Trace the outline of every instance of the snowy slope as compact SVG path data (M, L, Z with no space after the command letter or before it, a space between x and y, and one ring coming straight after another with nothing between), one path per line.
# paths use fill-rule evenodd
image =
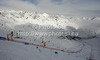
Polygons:
M94 55L95 60L100 60L100 38L97 38L93 39L85 40L86 43L91 46L93 51L92 52L93 56Z
M36 46L27 46L22 44L10 42L8 41L0 41L0 59L3 60L34 60L32 59L38 60L42 59L43 60L67 60L65 59L72 60L87 60L85 59L89 58L91 51L91 47L87 44L81 41L70 40L66 38L65 39L57 38L61 36L65 36L68 35L64 32L78 32L78 36L84 39L89 39L94 36L96 35L96 36L100 34L100 27L99 29L100 18L98 17L84 17L80 18L76 17L64 17L62 14L61 16L57 15L50 15L46 13L41 14L36 12L32 12L18 11L11 10L11 11L6 10L2 10L1 12L0 10L0 36L5 37L12 31L14 32L14 37L16 37L16 33L20 32L20 33L24 32L24 34L19 36L23 38L21 39L17 39L15 40L23 41L27 42L34 43L41 45L43 45L42 41L46 42L46 46L49 47L56 48L67 51L76 51L80 50L84 43L85 45L82 51L76 54L67 53L56 51L59 52L58 55L56 55L54 54L55 50L50 50L42 48L36 48ZM47 34L46 36L39 34L42 33L43 35L43 32L48 33L48 32L52 32L56 33L59 32L63 32L63 34L59 35L61 34L49 36L51 34ZM37 35L30 35L30 34L38 32L40 33ZM1 57L2 55L6 55L5 57ZM10 53L10 57L9 55Z
M15 43L7 41L0 41L0 60L67 60L65 59L70 60L86 60L86 58L87 58L91 55L89 53L91 52L89 50L84 50L84 51L76 54L66 53L54 50L50 50L42 48L41 47L37 48L34 46L30 46L17 43ZM84 48L89 48L89 46L88 46ZM55 54L55 52L58 52L58 54ZM83 52L85 51L85 53Z

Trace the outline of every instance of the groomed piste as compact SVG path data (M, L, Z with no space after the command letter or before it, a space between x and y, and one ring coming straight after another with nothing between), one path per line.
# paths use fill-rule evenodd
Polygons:
M55 48L45 46L33 43L26 42L22 41L14 40L8 40L4 37L0 37L0 40L4 40L14 42L23 44L27 45L31 45L39 47L41 47L52 50L55 50L67 53L76 53L81 52L85 45L84 43L83 46L77 51L67 51Z

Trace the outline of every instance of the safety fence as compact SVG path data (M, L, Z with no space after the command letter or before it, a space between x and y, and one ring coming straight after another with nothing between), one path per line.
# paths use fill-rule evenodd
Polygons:
M17 40L5 40L8 41L19 43L27 45L31 45L39 47L41 47L52 50L55 50L68 53L76 53L81 52L83 48L85 45L84 43L81 48L79 50L75 51L66 51L61 49L49 47L37 44L33 43L26 42Z

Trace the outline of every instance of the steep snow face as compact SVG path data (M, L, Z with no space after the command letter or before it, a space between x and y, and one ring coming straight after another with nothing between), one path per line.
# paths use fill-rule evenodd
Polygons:
M24 12L24 11L6 11L6 10L0 11L0 17L3 17L5 19L9 20L9 22L12 22L13 24L15 24L15 25L21 25L21 24L25 24L26 23L38 24L38 25L42 25L45 26L45 25L50 25L56 28L59 28L59 26L60 26L65 29L66 26L71 26L74 27L75 29L78 29L79 26L77 24L71 21L70 21L64 17L58 16L58 15L52 16L45 13L42 14L39 14L39 13L35 12L34 13L33 12ZM11 20L13 20L11 21ZM13 22L12 21L13 21Z

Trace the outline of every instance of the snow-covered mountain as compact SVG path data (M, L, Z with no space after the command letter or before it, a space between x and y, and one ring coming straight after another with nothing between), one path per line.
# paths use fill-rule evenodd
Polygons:
M14 11L14 10L8 11L8 10L2 10L2 11L0 11L0 36L2 36L2 37L6 37L8 33L9 34L12 31L14 32L14 37L16 37L16 33L19 33L20 34L19 37L22 37L20 39L17 39L17 40L25 41L25 42L36 43L36 44L39 44L42 45L43 43L41 43L43 41L46 42L46 45L47 47L58 48L58 49L66 50L66 51L77 51L80 50L81 48L85 43L82 42L80 41L75 41L75 40L80 40L81 39L81 40L84 40L84 39L90 39L90 38L94 38L94 36L96 36L100 34L100 18L99 17L66 17L62 15L49 15L49 14L45 13L42 14L42 13L38 13L38 12ZM74 56L75 60L80 60L80 59L83 59L83 60L87 59L90 56L91 50L90 46L86 44L86 46L84 48L85 48L81 53L77 54L77 56L79 56L79 58L76 58L76 55L71 55L69 56L69 54L68 55L64 54L64 57L62 56L61 59L66 60L65 58L66 58L65 56L68 56L67 58L71 60L73 60L73 59L71 59L72 57L71 56ZM53 54L51 54L52 51L48 51L48 50L46 50L48 53L50 53L49 55L47 53L44 53L44 51L42 51L42 53L41 54L43 54L43 56L41 56L39 55L40 56L39 58L46 59L43 56L47 56L47 57ZM39 53L39 52L35 53L36 50L36 48L32 48L35 49L34 53L37 55L31 54L35 56L38 55L37 53ZM30 50L28 50L28 49L30 49L31 47L28 47L28 49L27 49L30 54L33 51L29 52ZM2 41L0 42L1 45L4 45L3 43L5 42ZM43 48L39 49L39 51L44 50ZM7 42L9 47L9 44L12 44L13 45L12 43ZM17 60L15 58L17 58L14 56L14 58L11 59ZM52 56L52 59L55 59L55 57ZM26 47L19 47L19 48L26 48ZM30 60L34 59L31 57ZM35 58L36 60L38 60L38 58ZM8 57L9 59L6 60L10 60L10 58ZM3 50L1 50L1 53L2 51L4 52ZM27 51L25 50L23 53ZM24 59L26 55L24 55ZM10 47L15 48L11 46ZM2 59L4 59L3 57ZM49 58L48 60L50 60ZM61 55L58 55L61 56ZM73 37L73 36L75 36ZM83 54L83 53L85 53ZM29 55L29 56L31 56ZM29 59L29 57L28 58ZM21 59L19 58L19 59ZM44 35L45 34L45 35ZM23 49L22 49L23 50ZM18 52L18 51L17 51ZM3 54L3 53L2 53ZM13 54L13 53L12 53ZM27 53L26 53L27 54ZM43 53L44 53L44 54ZM62 54L62 53L61 53ZM1 55L0 55L1 56ZM7 55L8 56L8 55ZM58 57L58 56L57 56ZM47 59L47 58L46 58ZM58 59L59 60L59 59Z
M100 32L100 27L99 29L100 23L99 25L100 21L100 18L98 17L84 17L80 18L76 17L64 17L62 14L61 16L57 15L50 15L46 13L41 14L36 12L32 12L18 11L11 10L11 11L6 10L2 10L1 12L0 10L0 24L2 27L3 23L6 27L7 25L7 28L13 29L17 28L15 27L21 25L26 25L26 24L30 26L31 28L30 27L31 31L33 27L34 30L34 27L38 29L37 30L40 28L42 28L44 31L43 27L45 27L45 29L49 29L49 30L54 28L55 30L55 28L58 29L63 29L59 31L67 31L65 30L69 31L74 32L72 31L77 31L79 34L80 37L82 35L83 36L85 32L86 37L88 35L90 35L90 33L86 35L87 32L91 32L93 36L95 31L98 35Z

